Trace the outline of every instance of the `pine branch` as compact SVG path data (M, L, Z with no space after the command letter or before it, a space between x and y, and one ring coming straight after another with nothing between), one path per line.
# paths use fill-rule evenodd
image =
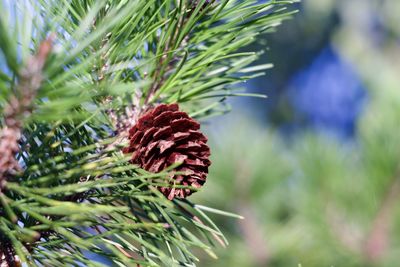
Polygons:
M21 169L15 157L19 149L18 141L21 137L22 125L22 120L32 112L31 107L34 99L42 81L42 70L46 60L52 48L52 44L54 37L52 34L48 39L42 42L39 48L36 56L32 57L21 71L19 77L20 82L17 87L16 94L11 96L8 104L4 109L4 124L0 134L0 153L2 157L0 160L0 194L6 183L7 176L14 174Z
M286 13L278 9L265 13L269 6L273 7L278 1L266 4L207 1L140 0L136 1L71 1L39 0L31 5L38 18L34 22L32 31L17 30L16 38L9 34L7 22L0 18L0 47L12 75L20 74L18 79L0 76L0 86L17 89L14 96L9 89L6 95L10 104L2 107L5 114L0 147L8 156L0 167L3 190L0 196L2 217L0 223L4 259L18 259L25 264L44 266L79 265L100 266L87 258L87 251L105 257L122 266L192 265L198 260L191 250L196 247L215 257L212 248L215 242L225 245L227 241L220 230L207 215L206 211L231 216L231 214L194 204L187 200L169 200L157 189L171 187L170 178L179 173L172 166L157 173L150 173L131 163L131 157L122 153L127 130L135 124L139 115L150 106L159 103L191 102L198 117L209 115L217 110L215 103L203 105L201 101L210 97L217 97L217 105L229 95L237 95L229 92L231 85L250 78L237 73L253 73L265 68L245 68L258 57L257 53L236 53L238 49L254 41L256 35L286 18ZM37 54L30 59L22 56L23 68L14 62L19 56L18 44L22 43L22 55L30 55L30 43L38 43L45 30L58 33L56 41L52 36L43 42ZM197 188L175 184L175 188L193 190ZM56 47L49 58L53 40ZM23 19L22 24L29 26L29 20ZM242 13L244 17L237 19L237 13Z
M147 105L151 99L154 95L160 88L167 78L166 74L174 68L177 62L178 62L184 59L178 56L177 55L176 51L183 50L188 44L190 31L186 32L183 36L179 43L178 39L181 31L187 26L189 21L191 17L195 17L200 11L203 15L211 6L214 1L202 0L198 1L189 1L188 6L182 1L180 2L179 11L183 14L178 16L178 21L175 25L170 23L168 29L173 27L172 33L169 37L163 50L157 67L153 75L152 80L154 81L150 88L150 91L148 92L143 105Z
M28 61L26 66L22 70L19 76L20 81L17 87L16 95L11 96L9 102L4 109L4 125L0 133L0 153L2 156L0 160L0 197L2 200L2 205L11 222L17 223L17 218L8 205L3 192L7 186L7 180L11 179L17 172L21 171L21 167L16 159L16 155L19 151L19 141L22 135L22 120L28 116L32 111L32 103L34 99L42 81L42 71L47 58L52 48L53 34L47 40L43 41L40 46L37 54ZM0 234L2 241L0 255L1 255L0 262L3 266L20 266L20 259L15 254L17 249L13 247L16 241L12 242L13 238L9 241ZM3 221L3 228L5 226Z
M28 60L27 64L21 71L19 77L19 83L16 90L16 94L11 96L9 102L4 109L4 124L0 134L0 153L2 157L0 160L0 196L2 204L11 222L16 223L18 219L8 206L3 191L7 189L7 180L11 179L17 172L21 171L21 167L16 159L16 155L19 151L19 142L22 135L22 125L23 121L32 111L32 103L41 84L43 78L42 71L45 63L52 49L54 35L50 35L47 39L40 44L38 52L35 56ZM6 242L1 244L0 259L0 264L7 266L16 266L20 264L19 259L15 257L15 252L12 243ZM3 264L3 259L5 263Z

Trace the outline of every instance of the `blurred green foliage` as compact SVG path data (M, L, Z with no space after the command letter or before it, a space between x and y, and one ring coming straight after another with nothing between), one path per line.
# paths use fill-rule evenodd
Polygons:
M236 118L220 132L215 132L213 156L213 166L205 190L197 196L205 203L241 214L246 219L237 221L227 218L218 218L230 241L230 248L219 250L220 261L209 260L204 266L271 266L275 267L298 266L306 267L323 266L363 266L390 267L399 266L400 251L400 141L398 134L400 123L400 60L399 3L392 1L333 1L303 0L302 12L308 17L323 20L329 14L336 13L340 22L331 30L329 38L339 53L351 62L368 90L368 100L358 122L354 139L346 140L323 134L305 130L289 139L281 136L275 129L262 127L248 117ZM377 22L371 28L370 21ZM300 26L306 21L299 21Z

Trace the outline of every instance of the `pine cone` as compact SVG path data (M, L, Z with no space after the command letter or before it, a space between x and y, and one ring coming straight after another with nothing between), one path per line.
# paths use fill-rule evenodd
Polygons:
M207 139L199 130L200 124L193 119L189 117L187 113L179 111L178 104L161 104L149 110L139 118L136 124L130 129L129 134L130 143L128 147L124 149L124 153L132 153L132 157L131 162L150 172L158 173L175 163L182 163L174 170L184 174L177 174L170 177L172 187L160 187L159 189L167 198L171 200L175 197L184 198L192 194L192 190L188 188L174 188L173 185L181 185L199 188L205 183L209 167L211 163L209 159L210 154L210 150L206 143Z

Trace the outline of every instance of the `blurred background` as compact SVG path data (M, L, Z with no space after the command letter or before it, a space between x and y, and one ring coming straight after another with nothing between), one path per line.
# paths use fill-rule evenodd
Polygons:
M320 266L400 266L400 129L400 0L304 0L292 7L300 11L289 21L284 22L276 33L260 36L258 44L245 50L266 50L258 63L273 63L274 67L264 76L253 80L244 85L249 92L266 94L268 99L244 98L231 101L233 112L209 121L208 130L214 158L210 176L204 189L193 197L198 202L243 215L245 220L236 220L219 216L214 217L231 243L229 247L218 251L219 261L204 257L201 266L297 266L307 267Z

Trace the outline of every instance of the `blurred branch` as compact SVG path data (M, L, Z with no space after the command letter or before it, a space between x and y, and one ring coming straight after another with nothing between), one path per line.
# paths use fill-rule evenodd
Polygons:
M335 237L344 247L350 251L355 253L360 254L362 250L361 248L363 243L363 233L356 226L349 223L340 210L339 210L332 204L328 204L326 210L327 221L329 225L330 229Z
M390 231L392 219L394 214L393 209L397 207L397 203L400 196L400 169L398 169L392 183L389 188L384 198L373 222L372 227L367 237L365 244L364 250L365 258L371 261L375 262L382 258L387 250L390 244Z
M244 216L244 220L239 220L238 223L250 253L257 266L266 266L270 258L266 242L263 238L264 234L263 227L258 220L256 213L253 209L248 196L250 191L249 186L252 175L251 173L251 169L245 161L241 160L237 165L238 167L236 171L236 179L237 201L238 213Z
M251 206L251 204L244 202L238 205L238 213L244 216L245 220L239 220L238 222L246 243L249 251L252 256L253 260L257 266L266 266L270 258L270 254L268 253L268 249L266 244L266 240L263 239L264 234L263 227L257 218L256 213Z
M400 196L400 175L398 170L398 172L390 186L373 221L371 229L363 238L361 233L356 232L356 228L351 227L351 226L336 208L331 205L328 207L326 212L329 224L332 231L336 237L345 248L355 253L359 253L363 255L367 262L377 262L383 257L390 245L390 232L391 224L394 214L393 210L396 206L398 199Z

